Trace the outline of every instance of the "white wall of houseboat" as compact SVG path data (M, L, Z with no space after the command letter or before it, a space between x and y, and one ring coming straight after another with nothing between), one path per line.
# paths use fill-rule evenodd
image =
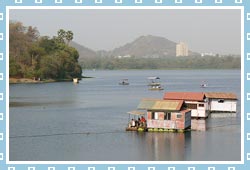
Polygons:
M221 99L211 99L209 100L210 102L209 101L210 107L210 111L213 112L236 112L236 110L237 100L233 100Z
M195 117L204 118L208 117L208 110L207 112L208 108L208 103L206 102L190 101L185 101L185 103L190 104L196 104L197 108L195 109L190 109L191 111L191 117Z

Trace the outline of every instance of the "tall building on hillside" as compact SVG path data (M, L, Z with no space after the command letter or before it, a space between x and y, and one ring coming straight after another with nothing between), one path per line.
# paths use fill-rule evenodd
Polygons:
M187 44L183 42L180 42L180 43L176 45L176 57L181 56L188 56L188 50L189 52Z

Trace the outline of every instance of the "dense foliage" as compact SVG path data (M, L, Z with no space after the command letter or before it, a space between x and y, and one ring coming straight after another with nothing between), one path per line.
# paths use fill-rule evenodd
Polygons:
M26 27L20 22L10 22L9 29L9 76L17 78L25 78L58 79L70 79L74 77L81 77L82 71L81 67L78 63L79 56L78 51L74 48L67 45L73 38L73 32L69 31L65 31L61 28L58 32L58 35L52 38L45 36L40 36L38 30L32 26Z
M158 58L141 58L133 57L127 58L105 57L93 57L85 58L79 63L86 69L111 69L109 70L116 69L239 69L241 66L240 57L230 56L222 56L224 57L215 56L193 57L190 56L186 57L180 57Z

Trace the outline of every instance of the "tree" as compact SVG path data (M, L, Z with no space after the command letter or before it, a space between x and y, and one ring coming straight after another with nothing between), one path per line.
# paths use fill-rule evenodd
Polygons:
M31 66L33 69L37 68L39 63L42 56L46 54L45 50L43 49L45 48L40 47L38 43L33 43L31 47L29 49L29 54L31 58Z
M57 35L57 38L58 42L63 43L64 43L64 39L66 35L66 34L65 30L61 29L57 32L58 37Z
M62 29L59 30L56 37L51 38L47 36L40 37L39 32L36 28L31 26L27 27L23 26L21 22L10 22L9 29L9 43L10 49L9 53L10 59L9 58L10 73L10 77L29 78L57 79L70 79L74 77L81 77L82 71L81 67L78 63L79 53L75 48L68 46L68 44L73 38L73 31L67 31L67 32Z
M33 27L29 26L26 33L28 41L33 42L37 41L40 35L39 36L39 32L36 27Z
M69 42L73 40L73 32L71 31L67 31L65 37L67 41L67 44L68 46Z
M69 42L73 40L73 32L71 31L65 31L64 29L60 29L57 33L58 36L55 38L57 39L59 43L65 43L65 41L68 46Z

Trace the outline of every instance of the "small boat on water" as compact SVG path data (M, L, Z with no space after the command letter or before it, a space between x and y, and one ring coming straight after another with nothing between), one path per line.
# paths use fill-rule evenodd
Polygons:
M200 85L201 88L204 88L208 86L206 82L204 80Z
M160 85L154 85L150 86L149 90L164 90L164 88Z
M119 83L119 85L129 85L128 79L122 79Z
M207 84L201 84L200 87L203 88L207 87Z
M73 83L77 84L78 82L79 84L79 79L77 78L73 78Z
M148 77L149 83L148 82L149 90L163 90L165 89L161 86L160 79L159 77Z

